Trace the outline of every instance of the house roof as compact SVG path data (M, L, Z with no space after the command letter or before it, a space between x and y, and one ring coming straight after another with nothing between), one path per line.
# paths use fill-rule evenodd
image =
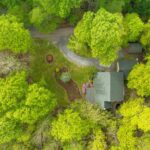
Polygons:
M137 63L137 61L133 59L122 59L118 61L117 64L117 71L119 72L123 72L124 74L125 79L127 79L128 75L132 69Z
M127 49L128 53L135 54L143 53L142 52L142 45L139 43L130 43Z
M92 88L87 90L87 100L88 100L93 103L97 103L97 104L101 105L102 108L105 108L105 102L119 102L123 100L124 94L124 86L123 73L121 72L98 72L94 80L94 88Z

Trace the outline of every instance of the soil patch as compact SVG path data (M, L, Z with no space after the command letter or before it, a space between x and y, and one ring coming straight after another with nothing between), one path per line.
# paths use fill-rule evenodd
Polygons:
M81 97L81 95L78 87L76 83L72 80L68 81L70 82L65 83L58 79L57 78L57 82L66 90L68 97L70 101L74 101L74 100L82 98Z
M53 55L49 54L46 56L46 59L49 64L53 62L54 58L53 59Z
M74 100L82 98L81 94L80 93L79 89L76 83L72 80L68 81L70 82L64 83L64 82L60 80L58 76L63 72L65 72L69 70L65 67L64 67L62 68L61 68L59 73L57 74L56 72L55 76L57 81L65 90L67 92L68 98L70 101L74 101Z

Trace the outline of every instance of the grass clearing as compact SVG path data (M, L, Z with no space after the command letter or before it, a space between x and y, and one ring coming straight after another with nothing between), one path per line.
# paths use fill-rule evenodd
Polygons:
M81 85L88 80L93 72L95 72L96 69L93 67L79 67L75 65L68 61L58 49L49 42L47 40L35 39L34 42L33 46L33 50L31 53L31 58L29 74L30 75L34 82L45 82L47 88L54 92L58 99L58 103L61 105L64 105L68 103L68 100L67 95L63 88L56 82L54 74L56 69L58 68L67 67L71 74L72 79L78 84L79 88L81 88ZM54 58L54 61L50 64L47 63L46 58L46 57L48 54L52 54Z

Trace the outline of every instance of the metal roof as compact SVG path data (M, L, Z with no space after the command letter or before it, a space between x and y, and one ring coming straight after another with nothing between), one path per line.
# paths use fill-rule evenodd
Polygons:
M127 49L128 53L137 54L142 53L142 45L139 43L130 43Z
M98 72L94 80L94 88L89 88L87 91L87 97L86 95L87 100L93 103L97 103L98 104L103 108L105 108L105 102L118 102L123 101L124 95L124 84L123 73L121 72Z
M137 63L137 61L133 59L122 59L118 61L117 64L117 71L119 72L123 72L124 74L125 79L127 79L128 75L132 69Z

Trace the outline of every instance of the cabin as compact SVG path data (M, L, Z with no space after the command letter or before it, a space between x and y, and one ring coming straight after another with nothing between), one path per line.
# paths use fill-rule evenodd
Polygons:
M118 59L117 66L117 72L123 72L124 76L125 81L126 80L130 72L133 68L138 62L137 60L133 59L120 59L119 61Z
M87 101L92 102L90 103L101 105L99 106L103 109L112 109L118 105L119 104L123 102L124 98L124 80L123 73L121 72L98 72L95 77L93 81L93 87L87 88L86 91L86 97Z
M142 45L139 43L130 43L128 47L126 48L128 53L131 54L141 54L142 52Z
M127 46L129 47L122 48L118 53L119 59L129 57L133 58L137 58L141 57L142 54L143 56L143 52L142 45L139 43L131 43Z

